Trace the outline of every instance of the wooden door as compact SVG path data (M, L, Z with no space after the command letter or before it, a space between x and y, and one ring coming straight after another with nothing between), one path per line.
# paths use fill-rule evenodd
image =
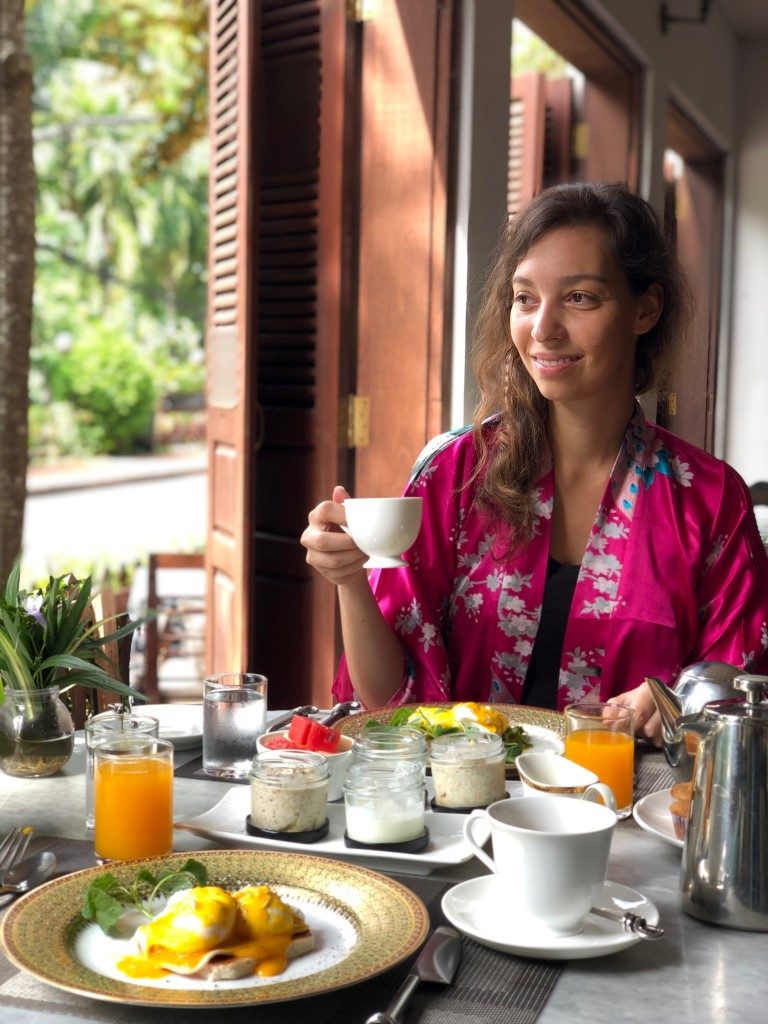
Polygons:
M633 189L637 189L639 174L639 139L642 74L640 66L621 44L579 0L515 0L515 15L562 57L584 76L582 87L575 96L564 84L560 93L550 82L546 101L549 115L560 123L554 128L560 139L560 157L545 175L545 185L571 180L600 181L624 181ZM573 115L571 152L566 152L561 139L570 129Z
M345 0L259 0L255 3L219 0L213 16L215 31L233 8L247 37L247 95L217 82L227 64L214 34L213 87L236 104L242 138L225 119L226 145L247 142L247 176L213 162L211 328L209 333L211 489L210 565L211 665L249 668L269 676L271 705L327 704L338 650L334 589L307 566L299 540L309 509L341 483L357 494L398 494L423 443L443 428L445 270L453 3L442 0L378 0L373 21L355 21ZM365 395L370 406L370 432L364 447L349 448L341 415L348 395ZM217 126L227 106L216 97L212 133L218 154Z
M250 577L252 569L252 548L249 527L252 503L252 470L251 449L253 405L250 399L254 383L252 311L257 289L254 245L254 107L260 85L255 58L260 32L258 7L247 0L211 0L210 115L211 162L210 177L209 309L206 340L208 425L209 524L206 560L209 621L206 639L206 666L208 671L241 671L248 668L248 634L251 617Z
M665 171L666 194L665 217L667 229L675 240L677 254L695 299L695 309L687 346L679 352L668 387L660 396L658 420L685 439L709 451L713 450L721 281L723 214L723 153L673 104L668 113Z
M377 0L374 18L359 25L359 77L354 85L359 109L359 201L356 268L355 365L350 367L354 391L370 399L370 436L367 444L355 450L352 474L345 482L359 496L399 495L417 455L429 437L445 429L445 386L448 370L444 346L448 208L450 184L449 147L454 4L443 0Z

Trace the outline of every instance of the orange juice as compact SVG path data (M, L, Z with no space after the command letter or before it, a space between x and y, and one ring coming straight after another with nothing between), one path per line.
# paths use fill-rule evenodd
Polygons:
M135 860L167 853L172 849L172 795L173 783L172 764L167 758L126 756L110 760L96 760L94 780L95 798L94 806L95 828L94 842L97 857L110 860Z
M621 810L631 807L633 794L634 744L633 737L625 733L596 728L592 729L587 728L568 733L565 738L565 757L594 772L602 783L606 784L614 791L617 807Z

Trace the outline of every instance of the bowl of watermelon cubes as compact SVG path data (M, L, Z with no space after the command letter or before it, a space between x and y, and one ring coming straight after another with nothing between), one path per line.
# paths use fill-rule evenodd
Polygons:
M257 741L258 751L276 750L281 749L306 750L322 754L327 760L330 774L328 797L329 802L343 798L343 787L347 771L351 763L353 752L353 738L342 734L317 722L310 718L296 715L292 719L288 729L262 734Z

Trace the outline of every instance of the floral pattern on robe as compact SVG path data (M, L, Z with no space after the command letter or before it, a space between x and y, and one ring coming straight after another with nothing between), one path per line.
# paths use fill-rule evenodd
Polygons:
M566 628L557 687L557 707L576 700L603 700L639 685L648 674L672 684L683 666L702 660L721 660L755 672L768 672L768 558L759 536L747 487L732 467L645 420L637 405L601 500L582 560ZM424 498L423 524L418 539L407 554L408 568L372 571L369 581L386 620L392 625L405 650L405 679L390 703L466 700L519 703L540 619L550 539L554 484L549 452L542 456L542 474L532 492L537 521L530 543L509 555L509 527L489 519L473 507L474 486L465 487L476 461L472 434L466 429L432 440L420 457L404 494ZM332 690L337 700L352 699L355 690L343 658ZM496 429L492 420L486 427L490 435Z

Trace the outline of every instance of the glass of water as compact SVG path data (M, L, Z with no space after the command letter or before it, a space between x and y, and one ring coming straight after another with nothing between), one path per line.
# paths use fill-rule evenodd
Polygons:
M159 723L156 718L149 716L135 715L129 712L110 710L94 715L86 721L84 727L86 762L85 766L86 828L94 829L94 746L105 739L118 738L123 735L138 734L159 737Z
M250 673L230 673L204 678L203 705L203 769L206 774L221 778L247 778L254 758L257 753L257 737L266 730L267 698L267 680L266 676Z

